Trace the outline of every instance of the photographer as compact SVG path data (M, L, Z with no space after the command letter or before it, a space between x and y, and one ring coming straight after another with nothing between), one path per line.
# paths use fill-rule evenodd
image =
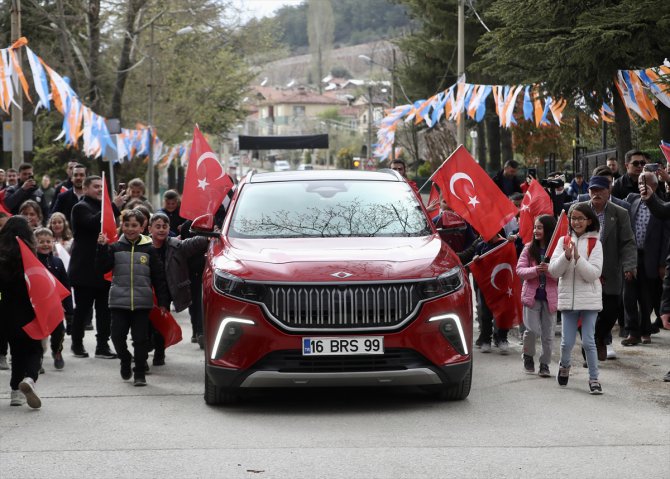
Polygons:
M43 217L48 217L48 210L44 200L43 193L39 188L37 183L34 178L32 165L28 163L23 163L19 166L18 175L18 184L8 188L5 197L5 204L8 210L14 215L18 214L21 204L27 200L33 200L39 205L43 213Z
M572 200L565 188L565 176L559 172L550 172L547 179L540 182L548 193L552 201L553 207L553 212L555 217L559 216L561 211L564 209L564 205Z

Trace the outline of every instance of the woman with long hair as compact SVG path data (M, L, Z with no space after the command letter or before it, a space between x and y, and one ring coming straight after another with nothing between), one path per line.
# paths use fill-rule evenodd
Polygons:
M18 241L23 240L30 249L35 253L35 240L32 229L25 217L15 216L9 219L0 232L0 327L4 336L8 339L12 358L10 386L11 390L10 406L21 406L25 399L31 408L41 408L41 401L35 392L35 383L38 378L43 353L42 342L31 338L22 328L33 320L35 313L31 304L24 276L24 271L21 253Z
M73 235L68 222L64 214L59 212L54 212L50 217L48 221L47 227L52 231L54 239L54 243L58 243L69 253L70 253L73 240Z
M523 366L526 373L531 374L535 373L534 359L537 338L541 338L542 348L542 353L539 358L540 364L538 375L542 377L550 377L549 364L551 359L557 307L557 289L558 281L548 273L548 259L546 255L547 246L553 234L557 222L551 215L541 215L535 219L533 231L533 240L525 245L518 261L516 270L518 275L523 281L521 297L523 308L523 321L525 328L523 339Z

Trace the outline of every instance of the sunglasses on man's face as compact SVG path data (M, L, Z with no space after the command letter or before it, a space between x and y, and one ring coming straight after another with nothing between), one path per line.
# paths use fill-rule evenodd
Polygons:
M635 167L641 167L645 166L646 162L647 161L641 160L636 160L629 162Z

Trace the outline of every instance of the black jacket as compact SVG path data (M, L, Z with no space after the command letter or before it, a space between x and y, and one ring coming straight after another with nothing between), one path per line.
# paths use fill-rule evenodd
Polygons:
M504 194L508 196L516 192L522 193L521 184L519 178L515 176L511 178L511 185L512 191L505 191L504 186L504 177L502 169L493 178L494 182Z
M97 245L97 239L101 229L101 201L85 196L72 208L71 219L71 226L74 238L72 246L71 257L68 272L71 286L106 287L106 282L101 273L97 272L94 267ZM114 214L118 217L119 211L113 203Z
M195 237L184 240L168 237L164 245L165 251L165 256L164 263L168 288L173 303L177 312L179 312L190 306L192 302L191 291L190 287L191 283L189 271L189 266L191 258L197 258L204 262L204 255L209 244L208 238L202 237Z
M80 201L72 188L64 192L57 195L51 207L50 216L55 212L59 212L65 215L66 219L71 223L71 213L74 205Z
M28 190L24 190L22 187L23 183L20 183L14 186L7 188L5 195L5 205L12 215L17 215L22 203L28 200L34 200L40 205L43 214L43 218L47 218L49 211L48 205L46 205L41 189L37 186Z
M70 283L62 260L51 253L47 255L38 252L37 256L40 261L68 291L70 289ZM73 315L74 313L72 297L71 294L62 301L64 311L66 315Z

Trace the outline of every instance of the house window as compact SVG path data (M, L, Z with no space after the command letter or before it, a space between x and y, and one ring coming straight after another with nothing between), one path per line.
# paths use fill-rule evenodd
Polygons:
M305 116L305 106L300 105L298 106L294 106L293 109L293 116L296 117L300 117Z

